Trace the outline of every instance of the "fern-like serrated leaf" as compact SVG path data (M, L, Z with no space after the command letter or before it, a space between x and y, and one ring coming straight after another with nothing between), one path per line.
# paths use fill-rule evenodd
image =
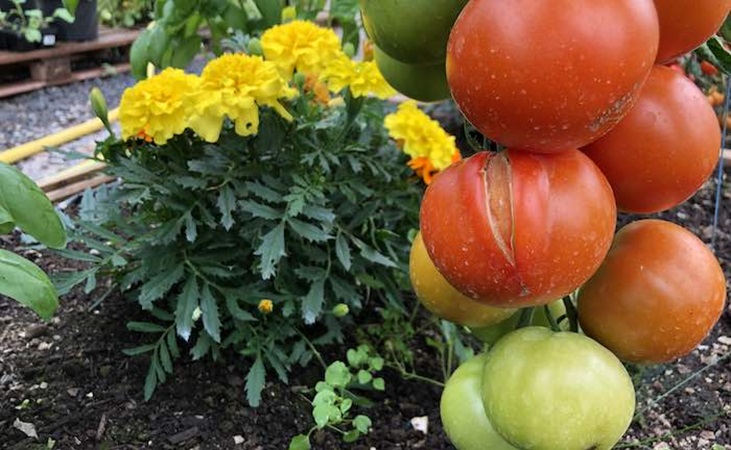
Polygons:
M203 315L201 315L205 331L207 332L214 341L220 343L221 339L220 333L221 323L216 299L211 291L210 287L207 283L203 285L201 290L200 307Z
M302 316L306 324L310 324L314 323L321 312L324 301L324 280L317 280L311 284L310 289L308 293L303 300L302 307Z
M236 207L236 196L234 190L226 183L220 190L217 202L217 206L221 215L221 223L226 230L232 229L231 228L235 222L233 216L233 212Z
M153 363L151 363L148 369L148 372L145 379L144 388L144 397L145 401L149 401L154 393L158 383L156 370Z
M170 267L153 277L147 282L142 285L140 294L138 300L142 307L147 310L152 309L153 302L165 296L176 283L182 279L185 272L183 264L180 264Z
M199 305L199 300L200 294L196 276L190 276L186 282L180 294L177 299L177 305L175 313L176 330L178 335L185 341L189 340L193 324L193 312Z
M262 237L262 242L254 254L261 257L261 261L259 265L259 269L264 280L271 278L276 272L276 266L281 258L286 255L284 236L284 223L280 223Z
M265 384L266 376L265 368L261 356L259 355L251 366L246 378L246 382L245 387L247 400L252 407L258 407L261 400L261 394Z
M283 217L283 213L269 206L256 202L252 200L244 200L240 202L240 204L242 210L251 214L255 217L258 217L269 220L278 220Z
M325 242L330 238L330 234L324 230L314 225L290 217L287 222L292 230L301 237L311 242Z

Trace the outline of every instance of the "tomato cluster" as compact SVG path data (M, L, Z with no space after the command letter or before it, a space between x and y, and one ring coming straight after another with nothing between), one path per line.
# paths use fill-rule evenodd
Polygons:
M498 152L482 151L440 172L426 190L421 209L421 233L413 244L410 274L418 298L435 315L471 328L491 346L489 351L462 365L447 383L440 406L445 429L459 450L500 449L576 450L612 448L629 426L635 407L634 387L621 361L643 364L668 362L688 353L704 339L721 315L726 297L726 280L717 259L699 238L680 226L660 220L640 219L616 231L617 211L649 214L675 207L690 198L710 176L718 158L721 137L715 113L700 90L683 75L662 65L700 45L718 30L731 9L731 0L481 0L429 2L428 9L419 1L360 0L368 33L385 56L405 65L445 63L447 88L463 115L481 133L504 149ZM415 76L406 74L401 82L407 95ZM400 25L384 18L387 10L404 22ZM388 73L387 62L378 65Z

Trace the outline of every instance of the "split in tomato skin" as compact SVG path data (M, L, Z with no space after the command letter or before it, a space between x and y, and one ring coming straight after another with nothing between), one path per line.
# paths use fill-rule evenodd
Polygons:
M453 165L438 174L426 191L420 212L421 230L428 254L441 274L460 292L480 302L494 307L509 308L547 304L577 289L598 268L612 241L616 219L615 201L609 184L594 163L577 149L553 154L535 154L513 150L496 153L481 152Z
M720 29L731 8L731 0L654 0L658 16L660 28L660 37L657 58L657 63L664 64L700 46Z
M685 76L666 66L655 66L632 110L606 135L582 149L600 168L612 186L619 210L636 213L654 213L674 207L690 198L710 176L717 162L721 135L716 116L705 95Z
M484 327L497 324L513 315L517 310L506 308L495 308L477 302L465 296L452 287L437 270L426 251L421 234L417 233L410 252L409 269L410 280L417 298L425 308L438 317L464 326L477 327Z
M726 283L724 274L716 258L700 239L679 225L660 220L649 219L630 223L619 231L603 264L579 291L578 298L579 321L585 333L599 342L625 361L642 364L670 362L692 351L707 335L722 314L726 296Z
M652 0L471 0L453 26L447 49L447 77L454 100L467 119L483 134L507 147L542 152L554 152L584 146L610 130L631 108L655 60L659 37L657 14Z

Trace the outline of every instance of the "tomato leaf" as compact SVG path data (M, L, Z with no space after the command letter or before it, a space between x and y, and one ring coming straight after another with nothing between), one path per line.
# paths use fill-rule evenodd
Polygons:
M39 268L31 262L11 252L0 249L0 294L7 296L30 308L44 320L49 320L56 310L58 306L57 294L48 276Z

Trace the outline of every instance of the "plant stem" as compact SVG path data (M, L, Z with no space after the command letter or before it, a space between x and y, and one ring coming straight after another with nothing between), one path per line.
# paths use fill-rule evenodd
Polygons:
M566 309L566 314L569 321L570 327L570 331L575 332L579 332L578 317L578 313L576 308L572 300L570 295L567 295L562 299Z
M294 328L299 335L305 342L312 352L315 357L320 363L325 370L327 369L327 365L324 360L321 354L310 340L297 328Z
M530 307L521 309L520 318L517 325L516 324L516 329L518 329L529 326L531 324L535 311L535 307Z

